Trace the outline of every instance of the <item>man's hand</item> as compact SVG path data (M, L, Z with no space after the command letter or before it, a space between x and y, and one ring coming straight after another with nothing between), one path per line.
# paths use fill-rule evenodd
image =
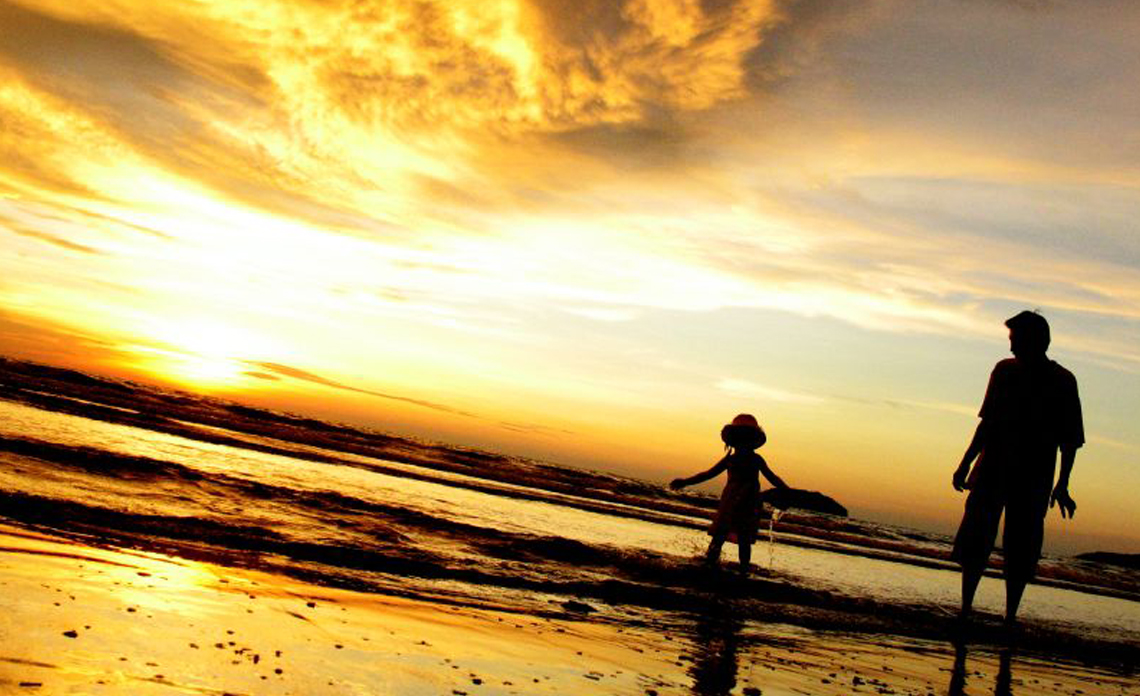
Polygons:
M1050 509L1056 504L1059 505L1061 512L1063 518L1070 518L1074 517L1077 505L1070 495L1066 487L1059 486L1053 490L1050 501Z
M672 490L679 490L685 487L686 483L686 479L682 478L677 478L672 480L669 484L669 488Z
M960 466L954 473L953 476L952 483L955 490L960 492L965 490L970 487L968 483L967 478L969 472L969 468Z

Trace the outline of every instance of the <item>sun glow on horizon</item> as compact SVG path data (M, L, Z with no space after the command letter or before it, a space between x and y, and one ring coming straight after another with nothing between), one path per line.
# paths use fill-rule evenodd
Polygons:
M136 347L134 366L161 379L201 389L230 388L251 384L247 374L250 370L249 362L281 354L275 342L247 328L209 318L189 318L182 320L156 321L142 332L154 341L154 345L140 345Z

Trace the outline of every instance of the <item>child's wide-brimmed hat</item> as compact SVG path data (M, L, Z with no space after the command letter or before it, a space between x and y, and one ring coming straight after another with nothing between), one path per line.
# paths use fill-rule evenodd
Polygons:
M743 447L756 448L762 446L766 441L766 435L754 416L747 414L738 414L731 423L722 427L721 437L725 444L732 447Z

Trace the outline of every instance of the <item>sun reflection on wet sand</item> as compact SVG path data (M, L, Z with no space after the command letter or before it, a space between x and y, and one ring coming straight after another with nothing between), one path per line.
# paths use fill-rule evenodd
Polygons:
M40 693L66 693L80 687L87 693L217 693L446 693L485 685L495 694L517 689L524 693L634 691L642 683L678 686L646 675L662 660L648 657L652 641L646 633L578 622L349 592L308 585L275 575L230 569L146 553L105 551L0 526L0 576L5 587L0 636L20 635L19 641L0 640L0 688L22 682L40 684Z
M943 690L956 657L952 646L936 641L818 631L779 624L748 624L733 620L732 600L718 604L722 619L698 620L686 613L659 612L635 621L592 620L585 606L552 598L549 611L491 610L453 602L433 602L314 586L280 576L125 550L107 550L0 524L0 690L23 684L39 693L141 694L230 693L283 694L461 693L474 694L689 694L705 696L731 689L746 694L845 694L864 688L882 693L925 694ZM1121 678L1074 666L1063 669L1020 656L1002 666L1019 696L1083 692L1128 694L1133 687ZM993 650L982 645L970 655L978 681L988 681L996 663Z
M46 564L50 561L74 561L93 569L94 576L89 577L88 583L110 584L114 601L128 607L128 614L148 609L174 611L187 616L199 615L209 610L197 600L194 590L216 588L220 579L211 566L187 559L175 559L157 554L119 549L112 551L92 547L61 544L60 539L32 532L16 531L0 524L0 530L8 541L0 551L42 558ZM40 573L47 582L61 579ZM60 576L67 577L66 568L60 568Z

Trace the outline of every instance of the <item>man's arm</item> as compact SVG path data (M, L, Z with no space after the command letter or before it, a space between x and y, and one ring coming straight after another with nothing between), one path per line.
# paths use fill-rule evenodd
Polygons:
M1050 500L1050 508L1055 504L1059 505L1063 518L1072 518L1075 514L1076 504L1068 492L1069 479L1075 460L1076 448L1071 446L1062 446L1060 472Z
M955 490L962 491L969 487L967 480L971 465L983 449L985 442L985 420L983 419L978 425L957 469L953 474L952 483Z
M1067 386L1065 420L1066 425L1060 446L1061 458L1060 472L1050 500L1050 507L1058 503L1063 517L1072 518L1075 513L1076 505L1068 491L1070 475L1075 461L1076 451L1084 442L1083 418L1076 379L1068 372Z
M963 491L971 486L968 477L971 466L985 448L988 432L995 419L1000 417L1008 380L1005 376L1012 364L1009 360L998 361L991 372L982 405L978 413L980 421L958 467L952 476L952 484L956 491Z

